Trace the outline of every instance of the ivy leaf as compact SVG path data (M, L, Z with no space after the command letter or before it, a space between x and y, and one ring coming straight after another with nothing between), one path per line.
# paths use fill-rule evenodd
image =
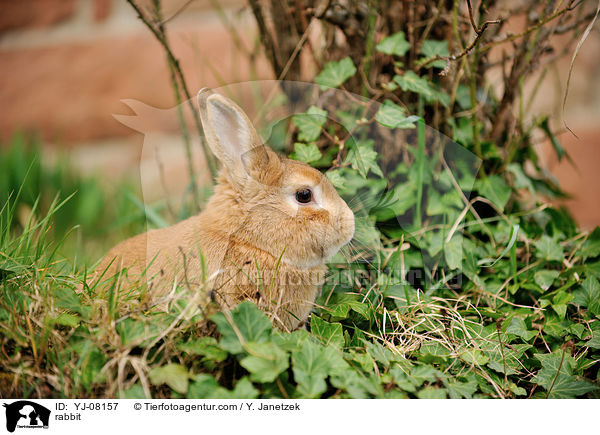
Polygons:
M528 341L539 333L535 331L529 330L526 325L524 320L522 318L514 317L508 327L506 331L508 333L516 335L522 338L523 340Z
M146 399L146 395L142 386L138 382L131 387L124 390L122 394L120 392L117 398L122 399Z
M459 398L472 399L473 395L477 389L477 382L474 380L470 380L467 382L461 382L456 380L443 382L449 392L450 399L461 399Z
M416 386L421 386L425 382L436 382L438 379L443 377L443 374L438 370L432 366L425 365L421 365L412 368L410 372L410 378Z
M191 355L201 355L206 361L221 362L227 358L227 352L219 347L215 338L211 337L203 337L197 340L191 340L187 342L177 344L178 349Z
M550 141L552 146L553 147L559 162L566 156L568 160L572 163L571 159L558 139L554 134L551 129L549 125L549 118L545 117L541 122L539 126L544 132Z
M346 318L350 310L356 312L368 320L369 317L367 304L362 303L356 295L340 292L334 292L330 298L329 302L325 308L332 317ZM368 225L365 221L366 219L356 219L356 235L361 236L361 240L374 240L372 239L378 240L380 236L377 232L372 237L368 235Z
M590 339L584 344L587 346L594 349L600 350L600 329L595 329L597 330L593 330L593 334L591 339Z
M306 144L298 142L294 144L294 158L303 162L308 163L318 160L322 157L322 154L318 148L315 143Z
M362 399L370 397L370 396L379 397L384 393L377 375L372 374L367 376L354 370L347 370L343 373L335 374L331 376L331 384L336 388L346 390L350 398L358 398Z
M346 80L354 75L357 70L349 56L337 61L328 62L323 69L314 80L320 87L322 91L328 88L335 88L343 84Z
M188 390L189 380L189 374L187 369L179 364L171 363L164 366L152 369L148 374L150 380L153 385L159 385L166 384L175 391L181 394L186 394Z
M432 386L428 386L421 390L417 394L418 399L447 399L447 390L443 388L440 388Z
M221 387L217 381L212 375L202 373L195 376L194 380L189 386L188 392L186 396L189 399L253 399L258 397L259 392L252 384L247 376L242 377L236 384L234 389L231 391Z
M73 328L77 327L80 321L80 317L72 314L66 313L60 313L54 320L55 323Z
M76 292L69 288L60 288L60 287L54 290L55 299L55 303L57 308L62 308L72 312L80 314L82 317L87 318L91 315L91 307L82 304L80 297ZM0 266L0 270L2 269Z
M378 221L385 221L403 214L416 203L416 183L413 181L409 181L405 183L399 184L392 189L380 195L379 201L375 204L370 212L371 215L376 217Z
M310 106L306 112L306 113L294 115L292 118L292 122L299 128L298 139L304 142L312 142L317 140L320 135L323 126L327 119L327 111L321 109L315 106Z
M513 184L516 189L526 189L535 194L536 190L531 179L525 173L521 165L517 163L512 163L507 166L507 170L514 175L514 180Z
M264 383L275 381L279 374L288 368L289 364L287 353L270 341L269 343L247 343L247 349L250 355L242 359L240 363L243 367L251 373L250 377L252 381Z
M588 300L587 306L589 311L596 316L600 316L600 285L597 279L592 277L588 277L582 285L586 293Z
M497 175L491 175L477 181L476 186L477 190L485 197L491 201L499 210L503 210L511 195L511 189L501 177Z
M580 250L580 253L584 259L596 257L600 255L600 227L596 227L582 246Z
M127 318L118 323L116 329L120 337L122 344L127 345L135 344L136 345L143 345L148 343L161 333L157 323L151 321L147 321L140 319Z
M559 272L555 270L537 270L534 275L534 281L545 291L549 289L555 280L559 276Z
M330 323L325 321L314 315L311 318L311 331L323 344L327 346L331 345L338 348L342 348L345 342L341 323Z
M356 126L358 121L362 118L360 110L354 109L355 110L348 111L340 110L336 110L335 113L337 120L343 127L346 131L350 131Z
M248 399L253 399L258 398L259 392L252 384L248 377L243 377L236 383L235 387L231 393L231 398Z
M326 172L326 176L329 180L334 186L335 187L339 189L343 189L345 186L345 181L339 170L330 170Z
M509 383L509 388L512 393L516 396L526 396L527 394L526 390L524 388L520 387L519 387L514 383L510 382L512 383Z
M282 349L289 352L298 350L302 348L306 342L310 340L311 336L307 330L302 329L300 330L296 330L290 333L283 333L278 331L274 332L273 337L273 342Z
M542 367L533 379L534 382L550 392L548 398L574 398L585 394L598 388L598 387L583 380L581 380L573 374L573 369L575 362L571 355L558 351L550 354L535 354L534 356L542 363Z
M345 162L346 163L350 162L353 169L356 169L360 173L363 178L366 178L369 170L383 178L383 174L377 163L377 152L373 151L374 141L370 139L368 140L358 141L353 143L346 157Z
M444 245L444 253L447 265L453 270L458 268L461 266L463 258L463 237L459 235L454 235L449 242Z
M402 107L389 100L385 100L383 104L380 107L376 115L376 120L382 125L391 129L395 128L406 129L411 129L415 128L414 122L415 122L420 118L414 115L407 117L405 114L406 110Z
M467 349L459 353L459 358L463 361L468 364L475 365L483 365L487 363L490 359L485 355L484 355L482 351L474 349Z
M456 120L454 118L450 118L448 122L453 128L453 133L452 137L454 141L458 142L464 145L472 143L473 137L473 130L472 125L469 119L465 117L461 117Z
M332 376L338 374L343 374L349 370L350 368L349 364L346 362L341 351L332 347L322 347L323 356L328 362L328 373Z
M187 394L187 399L206 399L221 395L225 389L221 387L214 377L205 373L200 373L195 377L193 382L189 386Z
M560 291L553 297L552 302L552 308L561 318L565 318L567 308L567 304L572 301L573 295L564 291Z
M421 95L428 100L434 97L434 89L426 79L420 77L412 71L407 71L402 75L396 75L393 80L401 87L403 91L410 91Z
M445 40L441 41L431 40L425 40L421 46L421 53L426 57L420 61L423 61L428 58L431 58L437 56L449 56L448 42ZM447 61L443 60L437 60L427 65L429 66L439 68L445 68Z
M401 31L385 38L376 45L376 50L384 54L400 56L404 56L410 48L410 43L406 41L404 33Z
M304 345L301 350L292 353L292 357L294 378L298 384L298 391L304 396L310 398L319 397L327 388L325 380L328 374L329 364L322 347L312 342L308 341Z
M562 261L564 257L563 249L557 242L547 235L545 233L540 240L534 242L537 257L549 261Z
M76 347L76 352L80 355L79 364L81 368L81 382L88 391L91 388L92 384L102 382L107 377L101 373L102 369L106 363L106 356L91 340L86 339Z
M242 339L246 343L250 342L261 343L268 341L271 335L272 329L271 323L265 314L255 306L252 302L245 301L229 312L234 323ZM236 331L230 323L224 313L220 312L211 317L222 336L219 342L220 347L232 354L241 354L244 350Z
M414 383L412 379L404 370L399 367L393 367L390 372L395 383L398 387L405 391L410 392L416 392L416 388Z
M409 91L421 95L426 101L431 102L437 101L447 107L449 103L450 99L449 95L444 92L437 89L426 79L418 76L417 74L412 71L407 71L402 75L398 75L394 76L394 82L398 84L405 92Z
M572 302L583 307L587 307L590 312L594 315L600 315L600 284L596 278L589 276L582 284L580 289L576 290L573 294L573 298Z
M367 348L367 352L378 362L387 368L393 361L397 361L397 356L391 351L378 342L371 342L364 340Z
M519 344L503 345L502 349L500 348L501 344L497 343L490 350L486 350L485 353L489 358L488 367L500 373L508 375L518 374L522 369L522 364L520 360L525 352L533 346L526 344Z

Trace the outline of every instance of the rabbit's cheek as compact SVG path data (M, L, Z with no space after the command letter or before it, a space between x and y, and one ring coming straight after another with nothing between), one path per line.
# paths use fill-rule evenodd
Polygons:
M344 204L344 209L339 219L339 227L342 238L344 240L343 245L347 243L353 238L355 230L355 223L354 214L346 204Z
M351 212L350 215L347 219L344 220L346 231L347 239L344 244L348 243L354 237L355 229L355 221L354 216Z
M354 222L349 222L347 221L342 223L342 225L340 233L340 247L345 245L349 243L352 239L354 236Z
M329 217L330 217L329 213L325 210L316 210L312 215L312 220L315 221L325 224L329 223Z
M302 216L314 221L323 223L327 223L329 220L329 213L325 210L320 208L306 207L301 207L300 212Z

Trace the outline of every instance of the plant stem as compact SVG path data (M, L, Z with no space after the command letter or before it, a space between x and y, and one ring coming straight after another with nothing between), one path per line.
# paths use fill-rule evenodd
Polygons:
M420 228L422 221L422 212L421 208L422 206L423 184L423 175L425 159L425 132L424 109L424 104L423 97L419 95L418 113L420 117L417 123L417 138L418 142L417 159L417 198L414 222L415 228Z
M203 139L203 131L199 115L191 96L183 73L178 60L174 55L170 47L165 33L163 24L159 22L157 28L133 0L126 0L138 15L138 17L152 33L164 49L168 60L174 71L193 116L195 126L200 136L200 143L204 153L207 166L213 178L217 176L217 170L213 155L208 149ZM159 3L161 0L154 0ZM159 30L162 26L163 31Z

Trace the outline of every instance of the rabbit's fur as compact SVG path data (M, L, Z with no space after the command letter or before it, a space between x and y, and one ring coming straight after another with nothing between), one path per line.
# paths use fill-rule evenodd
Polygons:
M326 269L325 262L354 236L354 215L324 175L306 164L280 157L268 147L263 145L256 131L244 112L230 100L209 90L203 90L197 95L206 141L223 166L214 193L203 212L168 228L153 230L121 242L109 251L96 270L108 277L127 267L129 276L146 276L151 295L163 295L169 292L175 281L210 295L221 309L229 309L245 299L253 300L272 317L275 326L289 330L295 329L305 321L315 301ZM311 190L313 199L306 205L297 200L296 191L307 188Z

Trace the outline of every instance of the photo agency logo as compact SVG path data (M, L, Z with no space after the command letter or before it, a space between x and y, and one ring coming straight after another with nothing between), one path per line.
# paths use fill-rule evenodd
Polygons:
M11 433L15 431L15 429L36 429L40 428L47 429L49 426L49 422L51 411L45 407L32 401L21 400L8 404L4 404L6 417L6 430Z

